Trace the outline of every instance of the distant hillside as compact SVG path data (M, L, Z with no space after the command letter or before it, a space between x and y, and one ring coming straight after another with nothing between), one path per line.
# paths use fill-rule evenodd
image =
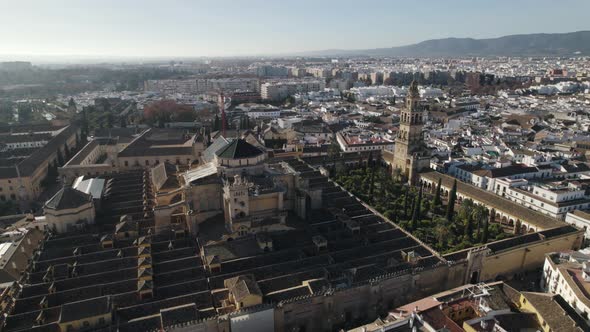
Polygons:
M590 55L590 31L580 31L568 33L549 33L513 35L486 39L460 38L451 38L428 40L415 44L397 47L360 50L328 50L310 53L314 55L334 56L341 55L395 56L408 57L435 57L440 56L444 57L465 56L559 56Z

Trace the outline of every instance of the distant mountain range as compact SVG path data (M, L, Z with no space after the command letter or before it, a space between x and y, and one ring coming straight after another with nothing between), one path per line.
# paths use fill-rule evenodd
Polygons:
M568 33L547 33L510 35L497 38L480 39L466 38L451 38L427 40L416 44L396 47L359 50L327 50L312 52L306 52L306 55L317 56L375 56L408 57L450 57L473 56L563 56L590 55L590 31L580 31Z

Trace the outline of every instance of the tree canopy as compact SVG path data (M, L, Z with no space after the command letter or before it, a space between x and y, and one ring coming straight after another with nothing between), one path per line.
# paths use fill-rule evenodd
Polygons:
M447 253L463 249L512 236L503 229L500 224L494 222L493 217L488 218L489 212L484 206L475 203L470 199L463 200L456 212L454 206L449 210L449 201L443 201L441 190L438 185L433 193L409 186L394 177L391 172L381 166L375 167L361 167L343 172L337 172L333 178L338 183L365 202L369 203L386 217L408 231L421 240L442 253ZM446 202L446 209L442 208ZM456 201L456 188L454 196Z

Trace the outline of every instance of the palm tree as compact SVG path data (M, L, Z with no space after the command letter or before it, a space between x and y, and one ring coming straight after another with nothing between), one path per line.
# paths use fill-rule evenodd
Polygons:
M440 222L439 222L437 226L434 228L435 234L439 247L441 250L446 247L446 241L450 233L448 228L444 223Z

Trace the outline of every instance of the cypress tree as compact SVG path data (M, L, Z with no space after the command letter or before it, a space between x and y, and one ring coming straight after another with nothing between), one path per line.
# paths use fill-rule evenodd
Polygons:
M433 207L436 207L441 205L441 193L442 179L439 179L436 189L433 201Z
M57 171L57 165L51 162L49 162L48 165L48 169L46 181L47 184L55 183L55 180L58 174Z
M482 212L482 208L479 204L477 207L476 219L477 225L476 235L476 239L480 239L481 237L481 220L483 216Z
M473 216L472 214L469 214L467 218L465 226L464 234L471 242L473 239L473 226L472 222Z
M52 163L50 162L48 163L47 176L49 177L53 175L53 168L54 170Z
M485 219L484 222L482 234L481 241L483 243L487 243L489 232L489 228L488 230L489 223L487 219Z
M77 131L76 130L75 139L76 149L81 148L80 143L81 143L79 135Z
M404 196L404 203L403 210L404 218L405 216L406 218L409 205L409 194L410 196L409 190L407 190Z
M84 107L81 113L82 113L81 126L81 132L83 143L86 143L87 136L89 135L89 124L87 116L87 109L88 108Z
M218 115L216 115L214 121L213 130L218 131L221 129L220 123L220 119Z
M457 196L457 182L458 181L454 180L453 186L449 194L449 198L446 215L446 219L450 222L452 221L454 214L454 209Z
M412 199L410 210L406 212L406 218L410 219L411 220L413 213L413 212L415 209L417 199L416 196L413 196Z
M107 128L113 128L114 121L114 117L112 113L108 112L106 116L106 124Z
M76 106L76 104L73 98L71 97L68 103L68 107L71 108L75 108Z
M423 192L423 187L421 187L418 196L418 198L416 199L414 208L411 222L411 226L413 230L417 229L419 218L420 220L420 214L421 204Z
M64 149L65 159L68 160L71 156L71 152L67 144L64 145Z
M369 196L371 200L372 201L373 201L373 197L375 180L375 171L376 167L370 163L368 161L368 165L371 164L370 166L371 168L370 183Z
M58 148L57 153L57 166L60 167L64 165L64 159L62 154L61 149Z
M489 223L490 223L494 222L495 214L495 209L492 209L490 213L489 218L484 218L484 222L483 226L481 242L485 244L488 240L489 232Z

